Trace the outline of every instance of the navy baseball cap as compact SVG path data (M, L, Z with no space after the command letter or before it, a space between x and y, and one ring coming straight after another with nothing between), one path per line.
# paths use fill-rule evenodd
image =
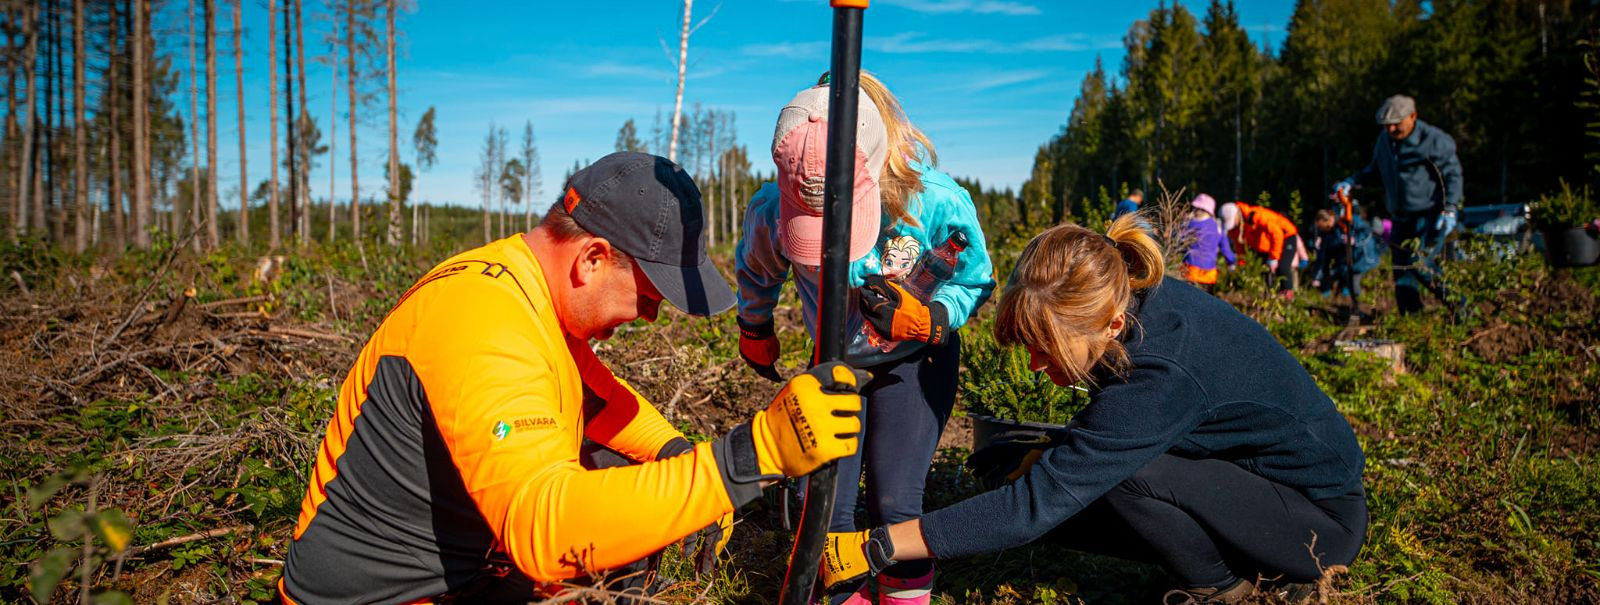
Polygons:
M725 312L736 301L731 287L709 259L706 250L706 235L701 193L685 170L666 158L638 152L618 152L606 156L571 176L567 183L562 205L579 225L632 256L641 269L669 303L690 314L704 316Z

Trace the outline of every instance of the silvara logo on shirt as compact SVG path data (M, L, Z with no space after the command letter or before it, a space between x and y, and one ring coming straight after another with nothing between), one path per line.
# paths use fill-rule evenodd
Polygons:
M504 421L500 421L495 424L492 431L497 440L502 440L509 436L513 431L533 431L557 428L558 423L555 418L547 416L531 416L512 419L509 424Z

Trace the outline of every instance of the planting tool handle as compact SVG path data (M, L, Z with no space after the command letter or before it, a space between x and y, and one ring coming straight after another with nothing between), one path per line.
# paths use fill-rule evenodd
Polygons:
M823 249L818 328L813 362L818 364L842 359L848 340L844 322L847 305L850 229L856 147L856 133L863 15L869 0L831 0L834 14L831 61L829 76L829 107L824 192ZM807 605L813 591L835 502L836 463L828 463L809 475L799 524L780 596L782 605Z

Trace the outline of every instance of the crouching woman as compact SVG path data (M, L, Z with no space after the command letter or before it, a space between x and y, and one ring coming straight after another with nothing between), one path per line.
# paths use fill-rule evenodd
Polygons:
M1368 517L1362 482L1363 454L1349 424L1293 356L1261 326L1222 301L1176 279L1164 278L1159 247L1131 215L1115 220L1106 236L1069 223L1050 228L1029 242L1004 289L995 330L999 342L1027 347L1034 371L1043 371L1056 385L1090 384L1092 400L1063 431L1001 471L1016 480L918 519L860 532L830 534L823 575L830 584L879 570L896 561L960 557L1015 547L1042 538L1083 550L1160 564L1181 584L1170 596L1205 603L1238 602L1257 590L1258 578L1284 584L1314 582L1328 566L1350 564L1363 543Z

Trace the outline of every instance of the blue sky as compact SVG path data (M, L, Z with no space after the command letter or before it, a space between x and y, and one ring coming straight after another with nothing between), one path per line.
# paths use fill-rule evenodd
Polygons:
M515 148L525 121L532 120L542 160L543 190L535 208L545 206L574 160L595 159L611 151L620 125L631 117L645 139L658 110L670 117L675 87L675 61L682 2L443 2L417 0L415 10L401 17L402 42L398 62L402 161L411 162L409 134L430 105L438 112L439 164L419 177L413 200L476 204L479 196L471 183L480 144L491 123L507 126ZM863 66L879 75L903 103L911 119L934 140L944 170L1000 187L1019 187L1029 171L1034 149L1064 123L1083 77L1099 55L1113 74L1121 68L1123 36L1134 21L1146 17L1157 1L1111 2L1014 0L876 0L865 14ZM738 138L760 170L770 170L770 133L781 105L828 67L831 12L821 1L695 0L694 21L708 18L691 38L685 102L736 113ZM254 184L267 174L266 2L253 0L245 6L245 79L250 178ZM231 40L218 37L219 185L225 192L239 183ZM322 0L306 0L308 104L327 138L332 73L314 59L329 52L323 39L330 26ZM381 96L359 114L360 180L364 197L382 195L387 111ZM1258 43L1281 44L1293 4L1292 0L1239 0L1240 19ZM341 203L350 195L347 114L341 73L333 187ZM170 2L158 23L167 29L162 41L180 67L188 67L182 2ZM312 175L313 195L325 199L330 186L327 157ZM187 113L187 80L177 105ZM1203 14L1205 3L1193 3L1190 10ZM232 27L224 13L218 30Z

